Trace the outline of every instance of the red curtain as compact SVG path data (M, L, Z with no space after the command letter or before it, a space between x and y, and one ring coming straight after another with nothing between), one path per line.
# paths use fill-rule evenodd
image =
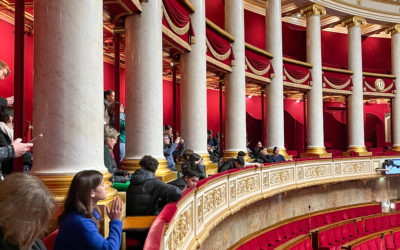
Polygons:
M267 57L267 56L259 54L249 49L246 49L245 52L246 58L253 68L259 71L263 71L264 70L270 65L270 70L264 75L262 76L270 77L270 73L271 75L273 73L273 69L271 64L270 62L270 58ZM248 69L250 73L252 71Z
M182 6L179 1L175 0L163 0L164 5L165 9L173 23L178 27L181 28L187 25L188 22L190 22L190 15L189 11Z
M378 78L383 80L385 84L384 89L384 90L386 90L381 92L384 93L393 93L393 91L395 88L394 80L390 78L385 78L370 76L364 76L363 83L363 87L364 87L366 92L380 92L382 91L377 90L378 91L374 91L368 87L371 87L376 89L375 84L376 79L378 79Z
M234 65L233 61L235 60L233 52L230 41L226 38L210 28L211 27L206 27L206 35L208 42L207 49L207 55L212 57L217 60L229 66ZM211 51L212 48L216 54L217 52L219 58L215 57L215 56ZM208 46L212 47L210 48Z
M285 62L283 66L284 68L290 76L297 80L300 80L304 78L309 74L309 78L303 83L301 84L308 84L308 82L312 80L311 77L310 69L308 67L302 66L299 65L286 62ZM285 72L284 73L285 75ZM288 81L288 78L287 79Z
M340 85L344 85L346 83L350 80L350 85L349 83L346 87L339 89L342 90L350 90L350 88L352 85L351 76L350 74L335 72L324 71L323 74L324 77L331 83L339 87ZM324 87L332 89L334 88L330 87L328 84ZM326 81L323 77L323 82L327 83L326 82Z

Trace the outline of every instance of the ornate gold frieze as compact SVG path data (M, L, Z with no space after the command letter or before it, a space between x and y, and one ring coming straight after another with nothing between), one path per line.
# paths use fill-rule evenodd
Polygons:
M365 18L360 16L352 16L348 18L347 18L342 21L342 25L348 27L346 28L350 28L354 26L363 26L367 24L367 22Z
M345 174L350 174L365 173L369 173L370 171L370 162L344 162L343 164L342 173Z
M263 189L267 189L269 186L269 172L264 172L263 175Z
M270 174L270 185L272 186L279 185L291 182L295 181L294 180L294 169L292 168L290 169L281 170L275 171L271 171Z
M317 166L305 166L304 169L304 177L308 179L313 178L327 177L332 175L331 169L331 165L321 165Z
M201 195L197 200L197 219L198 225L201 225L203 222L203 198Z
M251 193L257 190L260 190L260 177L258 174L252 176L240 178L237 181L237 190L236 192L238 197Z
M301 14L306 16L307 17L314 15L324 15L326 14L326 10L325 7L319 4L311 4L300 10L300 12Z
M203 197L204 201L203 202L203 217L205 217L211 214L217 209L226 203L226 185L225 183L221 185L220 185L205 193Z
M303 180L304 178L304 167L302 166L303 167L298 167L297 170L297 179L299 180Z
M335 163L335 174L341 174L341 164L339 163Z
M193 222L193 205L191 202L185 209L178 217L175 222L173 226L172 231L167 242L168 248L171 249L182 249L183 245L183 244L187 238L188 234L192 231L194 227Z
M231 181L230 184L230 201L233 202L236 200L236 181Z

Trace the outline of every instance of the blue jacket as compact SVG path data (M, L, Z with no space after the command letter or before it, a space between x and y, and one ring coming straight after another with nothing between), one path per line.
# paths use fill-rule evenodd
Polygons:
M96 224L92 219L83 217L80 213L71 213L59 224L59 230L55 242L55 250L72 250L70 249L79 250L119 250L121 245L122 223L120 220L112 220L109 224L109 236L106 240L98 231ZM93 214L96 219L100 219L99 213L94 209Z
M170 147L169 145L164 145L163 150L164 155L167 161L167 167L172 171L176 171L175 165L174 156L178 156L183 152L184 148L184 144L182 142L181 145L178 151L175 149L179 146L178 145L177 143L173 143Z

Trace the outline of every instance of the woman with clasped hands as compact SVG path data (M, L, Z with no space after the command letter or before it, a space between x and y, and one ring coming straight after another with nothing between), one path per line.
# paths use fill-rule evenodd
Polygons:
M109 229L109 236L105 240L98 230L98 221L101 217L97 206L97 202L106 198L107 194L107 187L104 183L103 176L99 171L93 170L84 170L76 174L73 179L64 205L64 210L58 219L59 227L59 232L57 235L55 243L55 250L72 249L76 250L83 249L81 250L100 249L115 250L120 249L122 230L122 224L121 220L123 203L119 197L114 198L111 209L107 208L107 214L110 218Z

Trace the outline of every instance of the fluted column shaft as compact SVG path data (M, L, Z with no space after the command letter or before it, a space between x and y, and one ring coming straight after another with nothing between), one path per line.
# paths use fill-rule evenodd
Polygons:
M393 103L391 112L392 116L392 124L395 126L392 126L392 148L396 151L400 151L400 125L399 127L400 121L400 25L398 24L391 28L391 54L392 70L392 74L396 76L396 90L395 96L392 101Z
M126 40L126 151L126 155L122 165L124 169L132 170L139 168L138 163L141 157L145 155L151 155L160 161L160 165L156 173L158 175L165 175L171 172L166 166L166 162L163 153L163 83L162 74L163 70L162 66L162 15L161 0L150 0L142 3L143 12L139 15L132 15L126 18L125 22Z
M180 89L181 97L181 133L184 139L185 139L186 147L192 149L194 152L202 154L208 154L207 149L207 94L206 71L206 49L205 4L204 0L192 0L192 4L194 5L196 10L191 16L191 21L196 34L196 43L191 44L191 52L183 54L181 57L181 85Z
M330 157L331 155L326 152L324 145L324 133L323 114L322 71L321 40L320 16L325 14L327 10L322 6L317 4L313 4L300 11L307 16L307 28L306 32L307 40L306 44L307 62L311 63L313 66L311 70L312 82L312 87L308 94L309 96L308 114L307 118L308 142L306 153L311 155L309 156L320 157Z
M282 33L281 10L281 0L268 0L266 8L266 50L272 53L274 57L271 61L274 71L274 77L269 85L267 89L267 119L266 134L267 146L271 151L274 146L279 148L281 152L285 154L284 137L284 114L283 91L283 70Z
M238 151L246 151L246 112L245 89L245 56L244 33L244 15L243 0L225 0L225 26L227 31L234 36L235 40L232 46L236 64L232 68L232 72L228 74L225 87L225 115L226 119L225 132L225 142L226 156Z
M365 19L361 17L356 16L348 19L342 23L348 27L348 67L353 73L352 79L353 85L352 94L349 98L349 122L349 141L348 152L354 151L359 154L367 153L364 140L364 125L363 102L363 91L362 58L361 30L361 26L366 23Z

